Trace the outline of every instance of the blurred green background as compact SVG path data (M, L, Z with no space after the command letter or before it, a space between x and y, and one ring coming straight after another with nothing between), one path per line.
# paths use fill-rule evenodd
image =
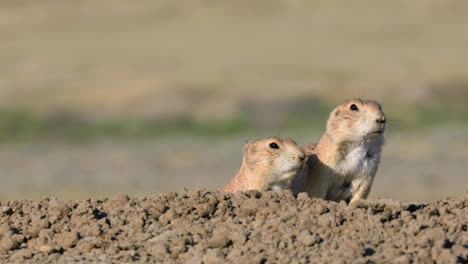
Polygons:
M201 187L216 189L228 182L240 166L244 141L269 136L293 137L300 145L316 141L324 129L327 116L334 106L347 99L357 97L381 101L390 120L382 162L370 196L407 200L428 200L461 195L468 186L468 108L468 1L362 1L250 0L228 1L201 0L183 1L166 0L150 1L0 1L0 200L36 199L42 196L56 196L62 199L80 199L110 195L119 192L141 195Z

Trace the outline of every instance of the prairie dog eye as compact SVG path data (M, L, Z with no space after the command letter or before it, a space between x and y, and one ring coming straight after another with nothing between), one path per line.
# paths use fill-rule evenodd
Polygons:
M354 111L358 111L358 107L354 104L353 103L350 107L351 110Z
M278 147L277 143L273 142L269 144L269 147L273 149L279 149L279 145Z

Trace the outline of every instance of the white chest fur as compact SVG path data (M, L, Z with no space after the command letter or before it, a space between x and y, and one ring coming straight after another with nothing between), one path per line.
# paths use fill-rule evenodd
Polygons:
M365 146L361 145L349 151L342 160L337 163L337 172L342 175L354 175L358 173L365 168L368 162L368 150Z
M364 185L370 185L377 169L380 157L380 147L372 144L361 144L350 148L344 156L337 162L330 180L330 187L327 193L327 199L334 200L347 200L353 196L356 191Z

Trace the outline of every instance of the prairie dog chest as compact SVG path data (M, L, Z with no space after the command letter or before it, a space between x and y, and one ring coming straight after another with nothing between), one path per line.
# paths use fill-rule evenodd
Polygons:
M373 149L372 146L360 145L348 151L344 156L336 165L334 173L333 173L327 194L327 199L338 201L341 200L347 200L351 198L356 191L362 186L370 184L374 175L379 162L380 153L379 153L378 149Z
M356 176L359 172L363 170L372 163L372 155L369 148L363 144L352 149L347 153L345 155L342 160L338 162L337 167L337 172L343 176Z

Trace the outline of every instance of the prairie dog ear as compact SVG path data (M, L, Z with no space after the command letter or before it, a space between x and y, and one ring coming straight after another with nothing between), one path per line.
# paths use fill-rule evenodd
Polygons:
M332 112L332 116L336 116L335 117L339 115L340 113L340 109L336 109Z
M249 148L250 142L247 140L246 140L242 150L244 154L247 153L247 152Z
M244 154L248 155L249 154L254 154L256 152L256 148L255 144L254 144L250 141L246 141L246 142L243 149Z

